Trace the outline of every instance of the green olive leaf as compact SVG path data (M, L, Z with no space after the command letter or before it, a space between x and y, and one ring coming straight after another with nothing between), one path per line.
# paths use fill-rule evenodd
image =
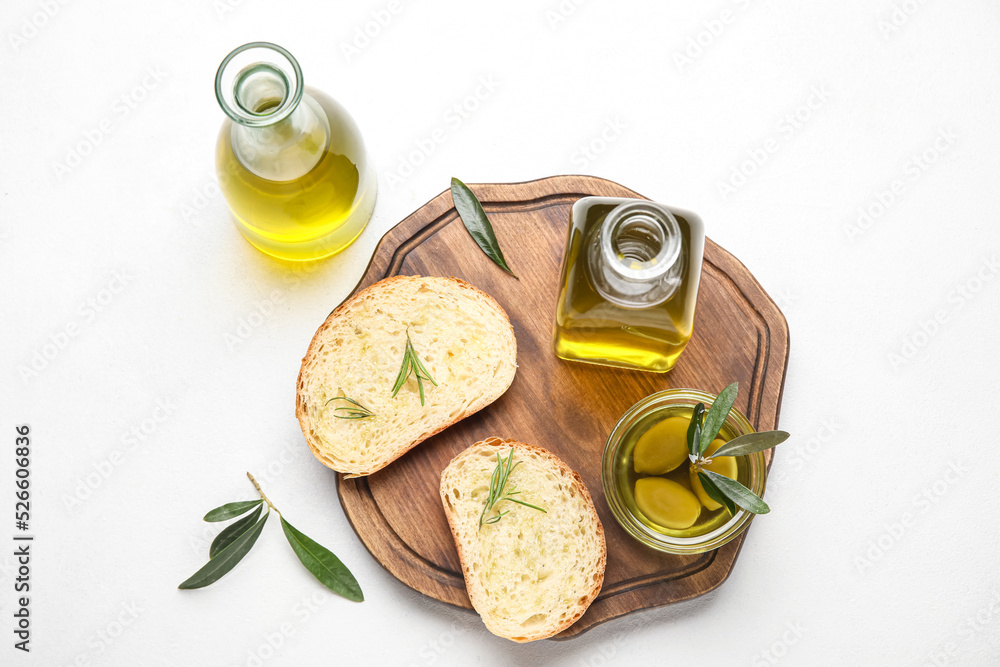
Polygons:
M782 431L768 431L745 434L727 442L712 454L712 458L723 456L739 456L767 450L778 445L788 439L789 433Z
M283 531L291 547L305 567L322 583L332 591L350 600L360 602L364 600L363 594L356 579L346 566L330 551L293 527L282 516L281 523Z
M195 589L207 586L215 582L235 567L251 549L257 540L269 515L269 511L261 520L238 537L187 580L181 583L178 588L183 589Z
M731 515L735 516L735 506L732 500L727 497L703 471L698 471L698 476L703 488L709 497L722 505L729 511Z
M771 511L766 503L746 487L737 481L725 476L709 471L701 471L698 476L705 475L713 482L719 491L740 507L754 514L765 514Z
M735 402L738 391L738 383L734 382L721 391L705 415L704 424L701 435L699 455L704 455L710 444L717 436Z
M259 505L255 511L233 523L228 526L218 534L211 544L209 557L211 559L221 552L254 524L260 516L263 507Z
M264 501L259 499L254 501L244 501L229 503L216 508L210 511L204 516L203 520L207 522L216 522L225 521L239 516L260 505Z
M695 405L687 433L687 441L689 453L693 458L699 456L699 451L701 436L702 422L705 410L704 404L700 402Z
M467 230L485 254L489 257L499 266L514 277L518 278L509 267L500 248L492 226L480 202L471 190L463 182L456 178L451 178L451 191L454 205L460 216Z

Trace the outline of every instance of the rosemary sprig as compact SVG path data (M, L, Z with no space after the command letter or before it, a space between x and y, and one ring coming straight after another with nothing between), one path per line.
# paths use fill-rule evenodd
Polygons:
M339 406L333 409L333 417L341 419L361 419L374 416L375 413L364 406L357 401L346 396L338 396L328 400L324 405L328 405L332 402L337 401L345 401L351 405Z
M392 390L392 397L395 397L411 373L411 371L417 380L421 406L425 404L423 381L426 380L437 386L436 382L419 358L413 346L407 328L406 337L406 343L402 365Z
M498 503L506 500L546 513L545 509L513 497L521 493L516 489L516 485L505 491L512 471L521 461L514 462L513 456L514 450L510 449L506 461L498 451L497 456L497 465L491 477L489 492L479 522L480 529L484 524L495 524L510 511L501 511L497 514L488 518L485 517Z
M736 399L738 384L733 382L721 392L708 410L699 402L695 407L688 433L689 458L701 484L709 497L723 505L731 514L735 514L735 505L755 514L769 513L770 508L763 500L739 482L704 468L711 463L713 458L744 455L769 449L785 441L790 435L783 431L770 431L745 434L727 442L711 454L706 455L708 446L717 436Z

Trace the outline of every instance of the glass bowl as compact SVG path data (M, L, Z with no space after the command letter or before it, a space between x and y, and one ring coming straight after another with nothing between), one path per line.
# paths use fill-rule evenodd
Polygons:
M755 515L737 506L737 513L722 525L715 527L701 535L686 537L668 535L653 528L629 506L615 481L620 472L620 467L628 464L628 457L622 455L621 448L639 427L644 431L651 426L648 419L656 413L684 407L690 412L699 401L710 407L717 396L695 389L669 389L647 396L636 403L622 416L610 434L602 458L602 478L605 496L612 513L624 530L641 543L663 552L677 554L696 554L715 549L736 538L748 527ZM748 482L740 474L741 480L751 491L762 497L765 489L767 471L765 455L761 452L739 457L738 465L743 464ZM729 439L755 431L745 416L734 407L730 411L722 430L732 435Z

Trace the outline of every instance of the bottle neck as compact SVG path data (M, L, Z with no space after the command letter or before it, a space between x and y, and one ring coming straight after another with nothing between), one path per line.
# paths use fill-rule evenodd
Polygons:
M305 174L317 164L326 149L328 131L319 108L304 91L302 72L294 56L279 46L261 41L238 47L223 60L216 77L216 95L222 109L233 122L230 136L233 153L245 168L260 177L276 181L292 180Z
M252 42L239 47L226 56L218 68L215 84L216 97L223 110L235 123L248 127L261 127L273 125L288 117L298 106L303 96L303 78L301 68L293 56L286 50L275 44L264 42Z
M600 294L611 302L624 307L641 308L657 305L671 298L680 284L683 266L682 239L679 224L669 209L654 203L636 200L618 206L609 213L600 228L595 234L589 251L591 275L595 287Z

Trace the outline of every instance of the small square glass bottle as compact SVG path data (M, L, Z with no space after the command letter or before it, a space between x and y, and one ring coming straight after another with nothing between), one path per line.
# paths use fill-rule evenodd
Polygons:
M704 228L701 218L690 212L644 200L586 196L572 206L566 247L563 258L554 336L555 352L559 358L638 370L664 372L671 370L691 338L704 249Z

